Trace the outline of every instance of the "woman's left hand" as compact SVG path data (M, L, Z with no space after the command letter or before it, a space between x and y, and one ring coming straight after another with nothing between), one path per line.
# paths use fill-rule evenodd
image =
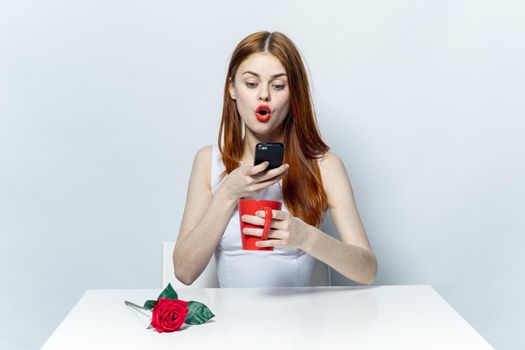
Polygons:
M309 236L308 234L311 226L300 219L291 215L289 212L280 210L272 210L272 221L268 238L269 240L257 242L257 247L274 247L278 246L304 249ZM253 225L264 226L265 211L261 210L256 212L256 216L245 214L242 218L243 221ZM262 228L244 228L243 233L254 236L261 237L263 230Z

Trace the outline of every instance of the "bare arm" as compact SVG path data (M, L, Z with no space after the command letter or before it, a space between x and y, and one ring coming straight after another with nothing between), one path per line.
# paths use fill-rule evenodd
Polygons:
M211 145L199 150L195 157L188 187L185 209L173 255L174 266L176 277L185 284L189 285L198 277L207 266L222 235L236 205L235 201L222 197L222 192L218 191L213 195L210 187Z
M329 209L336 229L341 238L341 242L311 225L309 239L304 250L311 255L324 262L348 278L363 284L372 284L377 274L377 260L369 244L368 239L356 206L350 182L343 164L335 154L329 153L321 164L320 168L325 191L327 196Z
M247 166L240 167L229 173L213 195L210 182L212 146L206 146L198 151L195 157L189 183L185 209L173 255L174 268L176 277L184 284L189 285L195 281L204 270L212 257L215 249L221 238L236 206L239 198L248 196L277 182L286 174L288 167L285 163L280 167L269 171L264 174L260 174L268 165L268 161L255 166Z

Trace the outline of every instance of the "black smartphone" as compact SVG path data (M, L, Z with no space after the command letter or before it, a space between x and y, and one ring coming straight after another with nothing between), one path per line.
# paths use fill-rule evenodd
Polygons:
M265 161L269 161L269 166L264 170L267 171L276 168L282 165L283 162L285 146L281 143L258 143L255 148L255 153L254 166L259 164Z

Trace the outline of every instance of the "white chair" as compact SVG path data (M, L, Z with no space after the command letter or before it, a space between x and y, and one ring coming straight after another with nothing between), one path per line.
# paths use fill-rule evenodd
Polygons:
M199 277L189 286L185 285L176 278L172 259L175 242L163 242L162 283L162 288L165 288L169 282L175 288L189 288L193 287L202 288L215 288L219 287L215 259L213 256L208 265ZM313 286L330 286L330 271L327 265L318 260L315 260L310 285Z
M329 267L321 261L315 259L314 266L313 265L312 275L310 283L310 286L331 286L331 276Z
M182 283L176 278L173 263L173 251L175 246L175 242L163 242L162 283L162 288L164 288L170 283L175 288L190 288L194 287L201 288L219 288L215 258L212 257L208 265L199 277L189 286Z

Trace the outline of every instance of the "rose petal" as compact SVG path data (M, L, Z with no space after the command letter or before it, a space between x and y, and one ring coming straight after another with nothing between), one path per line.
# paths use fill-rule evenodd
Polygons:
M180 330L180 328L184 322L189 311L187 307L189 302L177 299L173 300L165 298L160 298L153 309L151 326L156 329L159 333Z

